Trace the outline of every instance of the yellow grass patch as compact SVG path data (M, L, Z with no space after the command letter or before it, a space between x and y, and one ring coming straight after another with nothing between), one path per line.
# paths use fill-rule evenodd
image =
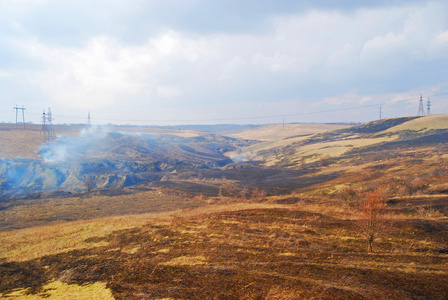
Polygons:
M448 128L448 114L441 114L439 115L433 115L425 116L411 120L393 127L383 132L393 132L405 130L420 131L420 130L443 129Z
M305 163L309 163L320 160L324 157L337 157L354 148L364 147L384 142L389 142L397 139L398 135L385 136L378 138L362 138L357 135L353 135L349 137L341 140L326 142L320 142L302 146L294 150L294 153L280 153L280 155L272 150L277 149L281 149L309 137L301 137L289 139L284 139L272 140L244 148L230 155L237 155L246 159L259 160L264 160L267 166L272 166L278 163L285 158L285 155L289 156L290 160L297 163L301 162L302 157L307 157ZM259 155L259 151L272 151L272 154Z
M96 243L86 242L87 239L95 237L103 237L115 231L133 228L142 226L148 223L159 224L168 223L176 219L186 218L218 212L243 210L253 208L268 208L277 207L280 205L249 203L238 203L230 205L216 205L180 211L172 212L151 213L131 215L105 217L92 220L87 220L59 223L16 230L0 232L0 259L4 259L8 261L24 261L41 257L47 255L52 255L78 249L97 247L105 245L105 241Z
M180 256L168 261L160 264L170 266L192 266L205 264L207 260L204 256Z
M277 255L282 256L288 257L292 256L296 255L296 254L289 252L282 252L284 253L280 253Z
M130 254L133 254L139 251L141 247L139 246L137 247L129 248L125 249L121 249L122 252Z
M299 135L309 135L322 132L348 127L347 125L319 124L285 124L285 126L282 124L272 124L268 125L263 125L241 131L225 134L230 137L266 141L277 140L281 139Z
M79 221L67 222L3 232L0 232L0 259L5 259L9 261L24 261L48 255L58 254L72 250L102 246L106 242L92 243L85 242L85 240L94 237L103 237L117 230L127 229L145 225L150 219L156 221L160 218L169 214L165 213L159 213L157 214L146 214L136 215L116 216L85 221Z
M27 295L27 289L21 289L5 295L0 294L1 299L2 297L20 300L54 299L77 299L81 300L99 299L106 300L115 299L110 290L106 288L106 283L98 282L91 284L79 286L75 284L71 285L59 281L55 281L43 286L43 292L33 295Z
M325 142L314 144L307 145L300 148L299 154L304 155L309 155L314 154L321 155L338 156L342 154L351 149L356 148L368 146L383 142L391 141L396 139L396 137L383 137L381 138L353 138L342 140L335 141L331 142Z

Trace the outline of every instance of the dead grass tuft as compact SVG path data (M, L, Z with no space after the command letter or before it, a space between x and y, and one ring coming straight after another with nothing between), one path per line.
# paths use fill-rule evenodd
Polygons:
M205 264L207 260L204 256L182 256L174 258L172 260L165 262L161 263L161 265L170 266L192 266L201 265Z

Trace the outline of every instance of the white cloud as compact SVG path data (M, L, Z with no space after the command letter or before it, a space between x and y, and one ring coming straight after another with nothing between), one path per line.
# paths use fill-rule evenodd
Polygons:
M36 42L29 46L30 52L47 63L47 68L34 81L55 100L68 106L92 108L101 108L115 105L121 100L150 91L165 97L172 97L181 95L180 89L172 85L189 78L175 78L180 75L184 77L183 70L176 65L183 64L196 63L208 57L208 44L204 43L201 39L197 40L185 38L176 33L169 32L150 39L144 45L138 46L123 45L111 37L96 37L89 41L84 48L54 48Z
M228 61L224 62L220 78L223 81L227 81L232 79L238 76L239 73L248 67L247 64L246 60L240 56L235 56Z
M84 49L70 48L53 48L40 44L33 44L32 52L46 62L48 67L33 81L51 96L54 100L70 107L101 108L116 104L121 97L135 94L141 91L147 84L144 69L154 65L154 60L151 54L138 47L132 48L119 46L114 40L108 37L99 37L91 40Z
M261 53L257 53L254 55L252 60L254 65L258 68L266 69L272 72L278 72L291 70L298 69L295 65L297 61L296 57L289 56L278 52L272 56L268 56Z
M402 50L402 47L405 41L405 36L402 34L397 34L390 32L383 36L377 36L369 40L365 43L360 55L362 59L368 59L372 57L378 57L382 58L386 55L394 54Z
M356 51L356 47L354 46L350 43L346 43L346 44L339 48L329 55L327 62L329 67L345 66L349 64L352 64L356 59L357 55Z
M448 57L446 49L448 39L447 2L432 1L402 5L347 10L304 10L297 13L266 15L262 29L251 32L233 31L194 32L170 27L170 23L158 23L155 30L146 30L144 26L152 23L136 23L127 27L135 35L139 35L137 42L129 43L123 38L123 32L114 35L114 27L99 34L95 32L82 35L82 39L73 44L53 43L33 32L14 45L26 45L26 49L41 65L26 76L54 102L72 109L106 109L110 112L138 107L138 114L158 116L163 112L186 119L188 114L196 116L198 107L202 110L206 105L218 115L231 112L223 109L232 103L237 106L262 102L268 104L277 103L317 101L326 105L359 105L376 101L370 89L380 88L382 93L396 94L404 86L408 88L413 85L425 87L438 85L446 72L439 68L426 76L423 83L419 77L413 79L408 69L418 68L420 63L432 63L437 69L437 63ZM138 14L138 7L145 7L145 2L141 1L120 16L117 1L111 14L132 22L128 15ZM7 80L14 71L0 70L0 78ZM17 31L27 31L19 22ZM158 9L154 2L150 8ZM198 26L189 24L190 29ZM188 4L182 7L188 11Z
M441 32L441 33L437 35L437 42L441 44L448 44L448 29L447 31Z
M362 99L360 100L361 96L355 91L351 91L341 96L329 97L325 97L323 101L324 105L328 105L328 104L332 105L336 105L347 104L356 105L360 102L362 103Z
M178 97L183 94L180 88L175 86L160 86L158 87L157 88L157 94L158 94L163 97L170 98L174 97Z

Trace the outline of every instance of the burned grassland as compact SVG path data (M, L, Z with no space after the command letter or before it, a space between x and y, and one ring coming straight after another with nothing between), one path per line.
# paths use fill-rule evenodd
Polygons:
M0 293L6 295L16 289L28 289L29 293L38 295L46 292L42 288L47 282L56 280L72 284L83 285L104 281L116 299L278 299L343 298L347 299L412 298L416 296L434 299L442 299L448 297L447 256L442 252L447 250L446 221L426 223L415 220L403 220L396 222L392 230L379 239L376 253L366 253L364 241L351 220L338 217L329 210L321 207L320 212L314 212L315 208L302 203L296 206L256 208L205 214L179 216L163 223L150 223L141 227L115 231L103 237L87 239L87 243L104 242L105 246L80 249L20 262L6 262L0 265Z
M143 137L119 133L107 134L95 147L76 152L76 159L85 154L88 158L68 173L46 169L31 160L21 160L15 171L21 179L22 193L4 194L0 202L0 298L52 297L57 291L80 290L90 296L100 292L106 299L447 299L448 294L448 151L446 129L439 125L444 116L426 119L414 117L384 120L312 135L295 132L291 138L264 142L224 137L218 134L183 137ZM44 188L59 182L61 186L78 187L72 190ZM43 171L44 175L34 181L26 164L34 172ZM6 188L13 183L2 176L0 187ZM246 159L231 161L233 153ZM3 174L7 174L7 162L2 161Z

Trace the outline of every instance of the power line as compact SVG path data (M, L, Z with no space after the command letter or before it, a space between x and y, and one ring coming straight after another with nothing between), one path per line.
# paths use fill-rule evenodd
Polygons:
M195 122L218 121L228 121L251 120L259 119L276 118L291 117L295 116L312 115L318 114L335 112L352 110L363 109L374 107L378 107L378 105L394 104L404 102L414 101L420 98L409 98L395 101L391 101L367 105L351 107L337 109L325 110L310 112L306 112L290 114L267 115L263 116L247 117L221 118L199 119L191 119L161 120L151 120L154 122ZM138 122L146 122L149 120L141 120L133 119L135 120L113 119L109 119L95 118L96 120L105 121ZM432 97L442 95L448 94L448 93L433 94ZM64 117L63 115L59 117Z
M262 116L244 117L222 118L194 119L169 119L151 120L152 123L173 122L190 122L233 121L267 119L269 118L276 119L287 117L290 117L320 114L344 111L363 109L387 105L392 105L398 103L413 101L421 99L418 97L416 98L410 98L393 101L394 100L367 105L357 106L335 109L306 112L286 114L268 115ZM101 121L116 122L137 122L141 123L150 121L147 119L126 119L104 118L91 118L91 120ZM60 115L56 115L59 119L63 118L85 120L85 117L72 116L66 115ZM435 97L443 95L448 95L448 91L443 93L441 93L430 95L431 97ZM34 112L29 114L35 114Z

